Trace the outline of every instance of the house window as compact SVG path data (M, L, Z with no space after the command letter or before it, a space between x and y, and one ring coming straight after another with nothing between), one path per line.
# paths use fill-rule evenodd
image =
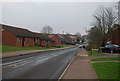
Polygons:
M26 42L28 42L28 38L26 38Z
M17 39L17 44L20 44L21 42L19 36Z
M38 39L36 39L35 41L36 45L38 43Z
M5 29L2 29L2 33L4 30Z

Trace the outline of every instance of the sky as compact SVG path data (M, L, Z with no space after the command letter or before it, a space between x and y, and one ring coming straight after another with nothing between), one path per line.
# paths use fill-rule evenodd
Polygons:
M29 1L23 1L15 0L17 1L12 0L11 1L4 0L0 9L0 13L3 13L1 14L0 15L0 23L9 25L16 26L22 28L26 28L34 32L41 32L41 31L44 26L48 26L48 25L52 27L55 34L56 33L62 33L63 31L67 33L76 34L74 33L79 32L83 35L86 34L85 30L88 29L90 29L92 26L92 24L91 24L94 20L93 16L98 8L98 7L102 6L109 7L113 7L113 9L116 5L116 2L112 2L115 0L111 0L107 2L93 2L95 1L87 2L88 1L84 2L85 1L81 2L75 1L74 2L71 0L71 2L54 2L54 0L50 2L45 1L41 0L41 2L36 1L36 2L31 0ZM1 2L0 4L1 6Z

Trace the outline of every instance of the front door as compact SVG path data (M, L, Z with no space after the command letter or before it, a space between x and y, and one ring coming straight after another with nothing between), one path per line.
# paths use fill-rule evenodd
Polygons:
M25 38L23 36L22 41L22 46L24 47Z

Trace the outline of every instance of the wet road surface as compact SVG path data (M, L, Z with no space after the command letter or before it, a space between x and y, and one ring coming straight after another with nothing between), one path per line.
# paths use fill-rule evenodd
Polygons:
M31 54L27 55L14 57L9 58L5 58L1 60L3 61L2 68L2 78L5 79L58 79L61 74L64 70L69 62L75 57L75 55L79 50L79 48L77 47L71 47L73 48L69 48L60 50L51 51L40 53Z

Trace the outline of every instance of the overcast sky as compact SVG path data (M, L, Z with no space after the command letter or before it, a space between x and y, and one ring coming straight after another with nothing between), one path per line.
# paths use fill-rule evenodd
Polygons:
M114 2L2 2L2 15L0 15L1 18L2 16L2 20L0 20L0 23L2 23L10 25L17 26L22 28L26 28L32 31L39 32L41 32L42 27L47 26L49 26L48 25L52 27L55 33L61 33L62 31L74 34L74 33L79 32L83 35L84 33L85 35L85 30L83 27L87 28L88 29L92 26L91 24L93 21L93 15L98 7L102 5L106 7L113 7L117 4Z

